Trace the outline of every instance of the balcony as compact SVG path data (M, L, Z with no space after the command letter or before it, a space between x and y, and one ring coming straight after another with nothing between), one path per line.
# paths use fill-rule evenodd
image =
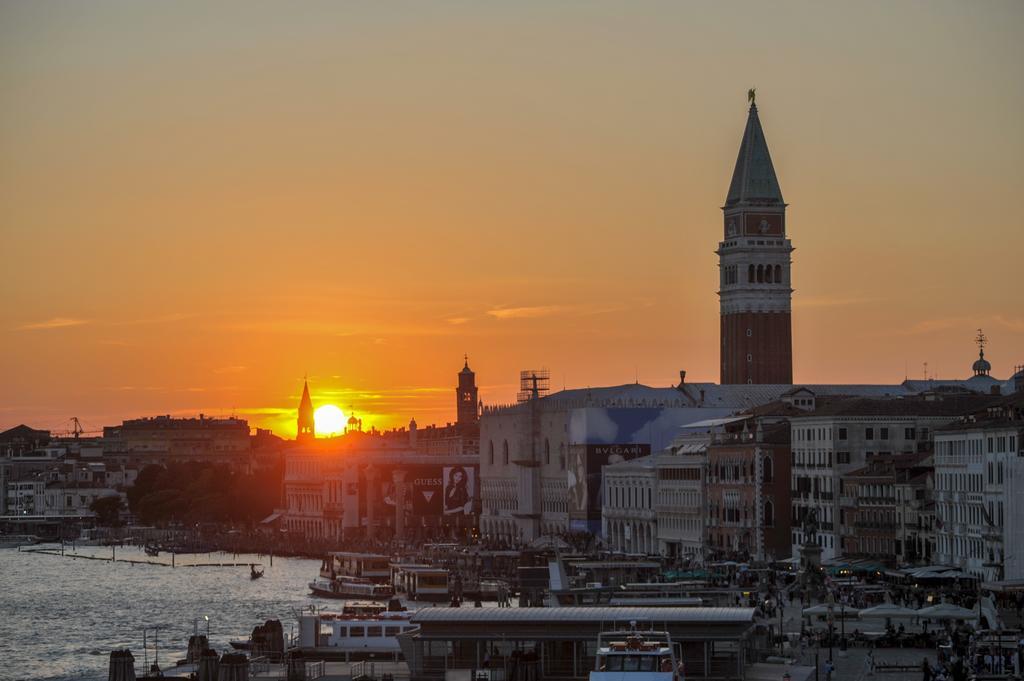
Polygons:
M897 528L897 524L893 522L860 521L855 521L853 524L854 527L860 529L868 529L893 531Z

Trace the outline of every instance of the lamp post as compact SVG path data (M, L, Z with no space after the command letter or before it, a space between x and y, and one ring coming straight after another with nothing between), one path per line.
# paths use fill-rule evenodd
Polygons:
M828 608L829 656L828 660L831 664L833 661L833 649L834 627L834 596L830 591L828 599L829 601Z
M779 635L780 655L784 655L784 617L781 594L781 591L777 601L779 613Z

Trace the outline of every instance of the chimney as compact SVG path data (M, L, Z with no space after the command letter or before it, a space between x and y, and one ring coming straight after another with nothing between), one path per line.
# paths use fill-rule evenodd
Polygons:
M679 386L681 387L685 385L686 371L684 370L680 370L679 373L680 378L680 382Z

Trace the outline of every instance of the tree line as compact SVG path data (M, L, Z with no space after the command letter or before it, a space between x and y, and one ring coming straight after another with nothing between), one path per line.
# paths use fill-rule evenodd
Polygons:
M280 500L283 469L280 465L250 473L240 472L228 465L192 461L162 465L150 464L141 470L133 486L127 492L129 508L140 523L152 525L163 525L175 522L187 523L206 522L258 522L271 513Z

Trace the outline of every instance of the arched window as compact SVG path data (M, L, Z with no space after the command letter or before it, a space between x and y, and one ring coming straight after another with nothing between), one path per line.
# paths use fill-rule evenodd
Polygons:
M774 279L775 283L782 283L781 269L781 265L775 265L774 275Z
M763 461L763 482L769 483L773 481L773 461L771 457L765 457Z
M772 278L772 271L773 273L772 267L769 265L765 267L765 283L772 283L773 279Z
M503 463L507 465L509 462L509 449L508 445L507 440L503 442Z
M764 283L764 270L763 265L758 265L756 271L756 279L757 283Z
M489 441L489 461L490 465L494 465L495 461L494 454L494 445L493 441Z
M774 508L773 504L771 500L766 500L764 504L764 527L774 527Z
M748 269L748 283L753 283L755 280L755 265L751 264Z
M545 465L549 465L551 461L550 452L550 448L549 439L545 438L544 446L545 460Z

